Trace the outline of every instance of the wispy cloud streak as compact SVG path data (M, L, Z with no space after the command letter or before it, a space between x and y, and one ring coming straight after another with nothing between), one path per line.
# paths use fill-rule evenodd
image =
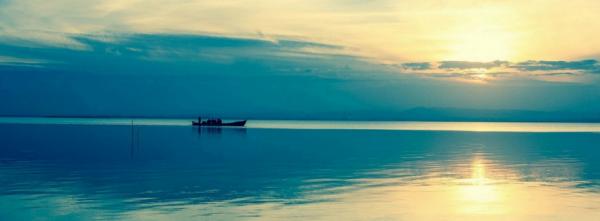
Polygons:
M518 78L525 78L537 80L548 81L580 82L585 79L600 73L600 64L597 60L587 59L586 60L562 61L533 60L521 62L498 61L484 62L458 61L426 62L401 64L396 67L400 67L401 71L429 77L463 80L474 80L480 82L488 82L496 80L502 80ZM417 69L412 67L415 64L419 64Z

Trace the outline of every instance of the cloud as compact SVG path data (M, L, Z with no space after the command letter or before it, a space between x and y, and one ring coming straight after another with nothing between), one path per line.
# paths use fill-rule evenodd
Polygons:
M597 60L587 59L589 60L569 61L528 61L517 63L512 65L513 68L524 71L538 71L561 70L578 70L589 71L598 70L600 67Z
M480 62L464 61L441 61L439 67L437 68L444 69L479 69L479 68L483 69L487 69L505 66L509 64L509 62L505 61Z
M397 65L400 69L400 71L422 76L437 78L464 80L474 80L487 82L497 80L505 80L523 78L546 81L565 82L583 82L590 79L590 75L600 74L600 64L597 60L589 59L584 60L566 61L559 61L533 60L521 62L497 61L486 62L456 61L426 62L408 63Z
M204 35L178 34L118 34L116 35L66 35L67 38L81 45L86 49L58 47L47 45L15 44L15 42L0 42L0 49L3 53L0 58L0 64L38 65L55 71L78 72L92 74L109 74L184 75L190 74L212 78L228 77L233 78L254 78L290 76L308 76L314 78L345 80L377 78L382 73L387 73L381 76L392 76L392 72L384 66L369 62L365 58L349 55L342 46L285 38L270 39L244 38Z
M42 64L49 63L48 61L38 59L24 58L5 56L0 55L0 65L9 66L30 66L32 67L41 66Z
M544 73L534 74L534 76L573 76L577 75L576 73L572 72L552 72L548 73Z
M403 69L416 70L426 70L431 69L431 64L427 62L420 62L418 63L407 63L401 64L401 67L405 68Z

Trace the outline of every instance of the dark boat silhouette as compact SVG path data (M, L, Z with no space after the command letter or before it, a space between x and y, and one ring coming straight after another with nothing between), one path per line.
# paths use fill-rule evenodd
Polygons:
M198 121L193 121L192 124L194 126L232 126L241 127L245 126L246 122L246 120L230 122L222 122L222 120L217 118L218 119L209 119L203 122L201 118L198 118Z

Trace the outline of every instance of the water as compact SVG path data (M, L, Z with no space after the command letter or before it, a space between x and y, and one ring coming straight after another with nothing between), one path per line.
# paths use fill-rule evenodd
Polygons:
M248 128L192 128L187 120L135 119L133 128L129 119L30 119L2 118L0 125L0 220L597 220L600 215L600 135L597 124L446 123L418 122L327 122L249 121Z

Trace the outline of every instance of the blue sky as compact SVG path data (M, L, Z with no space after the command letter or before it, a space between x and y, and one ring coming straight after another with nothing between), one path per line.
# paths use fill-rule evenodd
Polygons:
M4 108L0 109L2 115L203 115L248 117L272 115L285 118L340 115L363 117L380 113L393 113L416 107L442 107L488 109L515 109L553 111L600 112L600 65L597 61L600 47L597 40L579 42L576 46L560 47L565 42L571 43L579 41L578 37L563 37L559 25L551 26L537 20L560 5L556 2L549 3L536 14L516 13L518 18L531 18L525 21L538 26L514 30L498 18L511 8L533 6L491 1L486 5L462 0L455 5L432 2L425 4L408 1L403 5L393 1L375 1L364 3L354 1L284 2L259 1L255 6L244 1L217 3L206 1L185 1L176 5L161 1L52 1L0 1L0 95ZM427 25L420 23L465 19L459 11L473 16L486 15L479 20L455 24L458 31L441 35ZM568 9L580 9L579 16L597 16L586 11L598 7L594 2L576 1ZM581 19L575 14L568 14L569 19L554 21L578 27L585 23L591 28L598 24ZM576 27L587 39L598 37L596 32ZM307 11L297 12L292 5ZM534 50L542 47L541 41L548 50ZM530 32L540 32L534 36L528 36ZM414 9L411 13L401 6ZM529 47L517 47L529 42Z

